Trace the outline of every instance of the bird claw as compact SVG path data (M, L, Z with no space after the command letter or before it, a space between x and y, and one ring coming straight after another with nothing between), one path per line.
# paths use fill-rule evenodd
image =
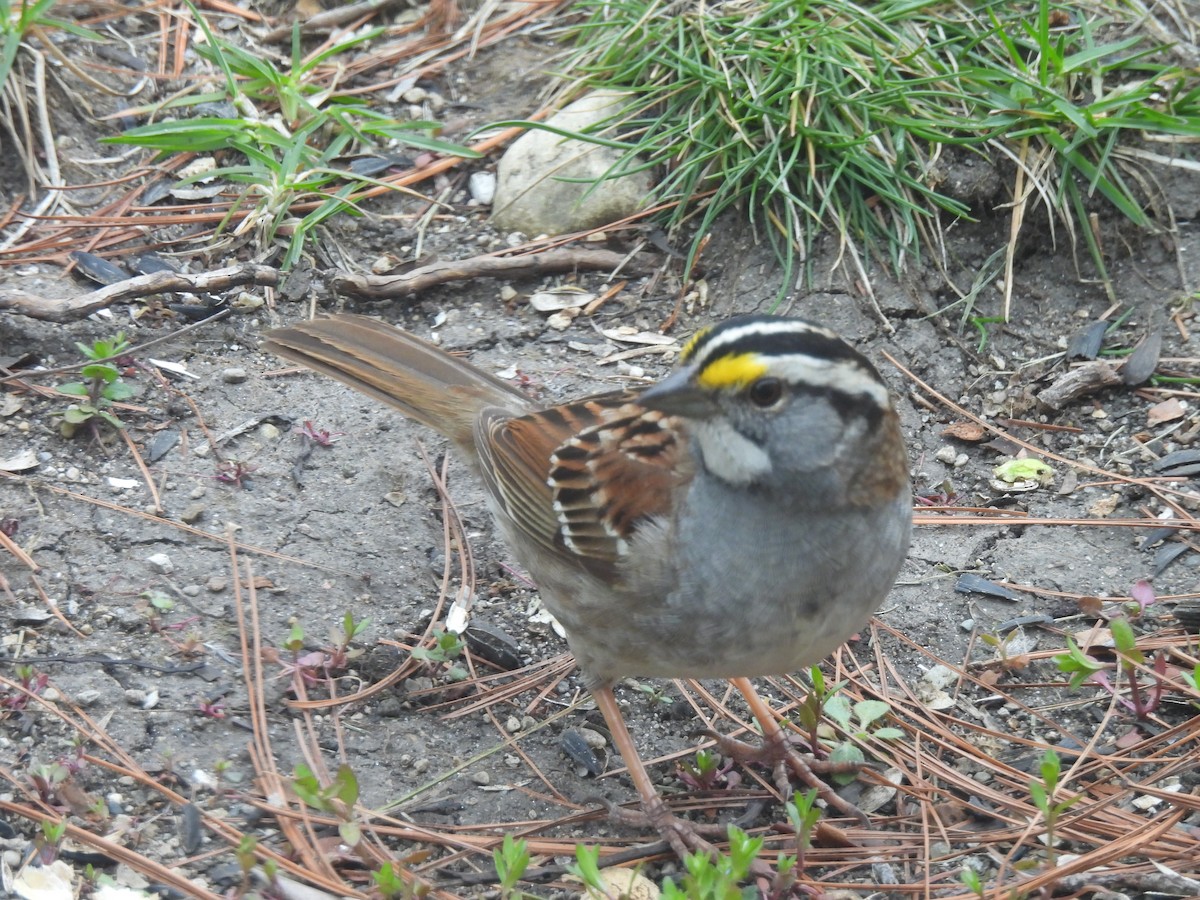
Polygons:
M654 830L681 859L691 852L704 852L714 855L718 852L709 839L720 839L726 836L722 826L697 824L675 815L659 797L656 803L644 802L640 811L621 807L606 798L592 798L603 807L610 821L625 827Z
M870 824L867 816L855 806L840 796L822 779L821 775L856 774L863 767L858 763L823 760L799 752L791 745L783 731L778 731L774 740L769 734L760 745L753 745L719 733L711 729L703 729L704 733L714 740L720 752L742 765L757 764L766 766L772 769L780 796L786 799L792 795L790 771L804 784L817 790L820 798L843 814L858 820L864 826Z

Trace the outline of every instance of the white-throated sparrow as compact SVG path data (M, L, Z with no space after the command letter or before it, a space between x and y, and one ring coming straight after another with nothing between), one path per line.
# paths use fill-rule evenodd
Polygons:
M911 516L907 455L887 388L870 362L833 332L802 320L762 316L735 318L698 332L683 349L677 371L646 390L616 391L540 410L518 389L399 329L364 316L340 315L270 332L265 348L344 382L447 436L459 447L486 487L490 507L510 547L538 584L545 604L560 622L635 783L648 817L679 854L703 844L692 829L667 811L637 754L611 689L621 676L727 678L744 695L775 756L812 784L819 784L747 678L786 673L816 663L861 627L887 594L908 550ZM826 789L823 794L846 810L848 805Z

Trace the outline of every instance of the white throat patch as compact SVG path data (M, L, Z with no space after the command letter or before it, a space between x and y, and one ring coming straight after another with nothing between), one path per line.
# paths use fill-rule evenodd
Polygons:
M718 418L694 423L694 438L700 449L705 466L713 475L729 484L746 485L761 479L772 471L772 466L768 455L763 449L742 435L726 421Z

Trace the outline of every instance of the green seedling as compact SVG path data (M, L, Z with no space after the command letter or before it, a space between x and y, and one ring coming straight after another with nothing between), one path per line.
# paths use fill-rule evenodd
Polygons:
M461 657L466 643L457 635L435 627L432 631L433 643L430 647L415 647L412 652L413 658L425 663L438 674L443 675L452 681L462 681L468 677L467 670L453 661Z
M29 771L29 778L43 803L51 803L55 802L59 785L69 780L71 776L69 768L61 763L38 764L31 767Z
M253 835L243 834L234 852L241 874L241 882L235 893L239 897L252 895L253 885L253 872L260 864L257 839ZM271 888L270 892L263 891L262 895L280 896L276 881L278 873L278 865L274 859L268 857L260 861L262 873Z
M1004 316L973 316L969 318L969 322L981 336L976 351L982 353L986 347L990 337L987 326L994 324L1003 324L1007 322Z
M715 857L705 852L690 853L683 861L686 872L678 885L669 876L663 883L662 900L742 900L745 895L741 886L749 874L751 867L763 845L763 838L752 838L736 826L730 825L728 831L730 846L728 853L720 853Z
M1057 753L1051 748L1047 748L1040 765L1041 782L1032 779L1029 783L1030 794L1035 806L1041 811L1046 827L1047 856L1051 866L1055 866L1056 854L1056 842L1055 833L1058 822L1064 812L1081 799L1083 795L1075 795L1064 800L1056 800L1055 795L1058 789L1061 770L1061 763Z
M293 775L292 788L296 795L310 808L331 814L339 819L339 836L350 847L357 846L361 838L361 828L354 809L359 797L359 787L356 776L348 765L344 764L339 767L332 781L327 785L321 785L313 771L304 764L297 764Z
M407 879L403 876L407 874L403 864L406 860L395 860L384 863L379 869L372 871L372 881L384 900L410 900L428 896L431 891L429 886L419 881L411 875Z
M38 672L30 665L18 665L16 669L17 682L24 691L6 691L0 695L0 713L5 710L19 712L28 708L30 701L30 694L36 696L41 694L49 684L49 674ZM0 720L5 717L0 715Z
M329 86L327 70L364 43L381 36L383 28L365 30L307 56L302 53L299 23L293 29L290 65L286 69L217 35L189 2L189 6L206 39L196 44L197 53L219 70L224 78L223 91L177 96L149 112L172 113L160 120L130 129L106 141L140 146L167 154L233 152L232 162L182 180L187 181L221 179L245 185L243 193L222 224L223 229L244 204L252 208L234 229L235 236L252 235L264 247L279 238L286 246L282 267L289 269L300 257L307 242L326 219L341 213L358 214L354 194L374 185L392 186L348 169L340 160L349 153L370 151L379 143L477 159L479 153L435 138L439 123L427 121L398 121L360 99ZM178 115L181 108L226 102L237 115Z
M825 713L853 738L860 740L870 737L886 740L896 740L904 737L904 731L890 726L874 727L876 723L890 712L890 705L885 702L876 700L861 700L852 704L840 693L829 698L825 705ZM829 762L844 765L850 770L865 764L865 756L859 748L848 740L836 746L830 753ZM832 779L840 784L848 784L854 780L855 774L851 772L833 772Z
M633 688L643 695L647 701L652 706L671 706L673 701L665 688L650 682L633 682Z
M979 634L980 641L994 650L999 663L1004 669L1012 671L1023 669L1029 665L1029 655L1025 650L1028 646L1028 642L1024 640L1024 630L1019 626L1002 636L985 632ZM1013 652L1015 646L1018 652Z
M291 658L286 658L280 653L271 648L264 649L264 656L271 662L279 664L282 670L281 676L292 678L295 692L300 693L304 688L312 686L329 677L335 661L330 653L321 649L308 651L305 648L306 637L303 627L298 621L292 621L288 637L283 641L282 650Z
M516 887L528 867L530 860L527 843L524 839L514 839L511 834L505 834L501 846L493 850L493 861L499 881L500 896L506 900L515 900L522 895Z
M786 815L796 834L797 850L795 865L800 869L804 869L806 852L811 847L813 833L822 816L823 812L816 802L819 793L815 787L803 793L796 791L792 799L785 804Z
M822 712L832 697L846 685L846 680L831 685L827 684L823 673L819 667L814 666L809 669L811 688L797 710L797 716L802 727L808 732L810 749L815 752L819 745L819 730Z
M1145 655L1136 645L1136 636L1128 619L1120 615L1108 621L1116 658L1115 663L1102 662L1081 649L1071 637L1067 636L1067 651L1054 658L1059 670L1069 675L1069 686L1074 689L1085 683L1094 684L1113 697L1139 720L1144 720L1153 714L1160 705L1167 686L1167 659L1160 653L1155 653L1152 664L1152 681L1149 685L1143 683L1139 668L1147 663ZM1110 676L1110 672L1121 673L1128 687L1129 697L1124 697Z
M980 876L974 869L964 867L960 873L960 881L965 887L982 900L985 896L984 885Z
M326 658L324 666L327 671L346 669L352 661L360 657L365 651L361 648L356 649L351 647L352 642L367 630L370 620L355 621L352 612L346 612L341 623L331 626L329 634L330 643L325 649Z
M706 749L696 750L693 760L683 760L678 765L678 773L681 780L692 788L698 790L713 790L718 788L731 786L730 773L734 764L732 760L726 760L723 765L721 755ZM733 779L734 784L738 779Z
M67 823L65 819L59 822L41 821L41 834L36 837L34 842L38 859L42 865L48 865L57 859L61 846L67 832Z
M93 361L79 370L85 381L69 382L58 386L58 392L83 398L62 412L61 434L70 438L81 425L100 419L119 431L125 426L109 409L113 403L129 399L134 390L122 380L120 370L109 361L123 354L130 346L123 332L111 340L97 340L90 346L77 342L75 346L83 356Z
M575 847L576 862L567 865L566 869L568 873L579 879L581 883L602 897L605 893L606 889L600 874L599 861L599 848L580 844Z

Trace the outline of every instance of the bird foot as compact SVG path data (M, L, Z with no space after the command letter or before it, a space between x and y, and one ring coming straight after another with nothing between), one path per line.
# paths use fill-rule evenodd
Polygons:
M697 824L675 815L660 798L655 797L653 802L643 802L641 810L632 810L621 807L604 798L596 798L606 809L609 819L616 824L632 828L653 829L681 859L691 852L705 852L711 855L717 852L710 839L721 839L726 835L722 826Z
M682 862L690 854L702 852L716 859L720 852L711 841L728 837L726 826L698 824L675 815L660 798L654 804L643 804L642 810L633 810L618 806L605 798L593 798L605 808L609 819L616 824L634 828L653 829ZM780 897L808 897L814 893L808 886L795 883L789 876L784 883L780 872L761 859L751 861L748 877L766 887L764 895Z
M772 769L777 789L785 800L791 798L792 790L790 773L808 787L816 789L820 798L843 814L855 819L865 826L869 824L867 816L855 806L837 794L821 775L854 774L862 769L857 763L841 763L818 759L810 755L800 753L791 745L782 729L767 735L760 745L753 745L705 728L704 733L715 740L719 750L739 764L760 764Z

